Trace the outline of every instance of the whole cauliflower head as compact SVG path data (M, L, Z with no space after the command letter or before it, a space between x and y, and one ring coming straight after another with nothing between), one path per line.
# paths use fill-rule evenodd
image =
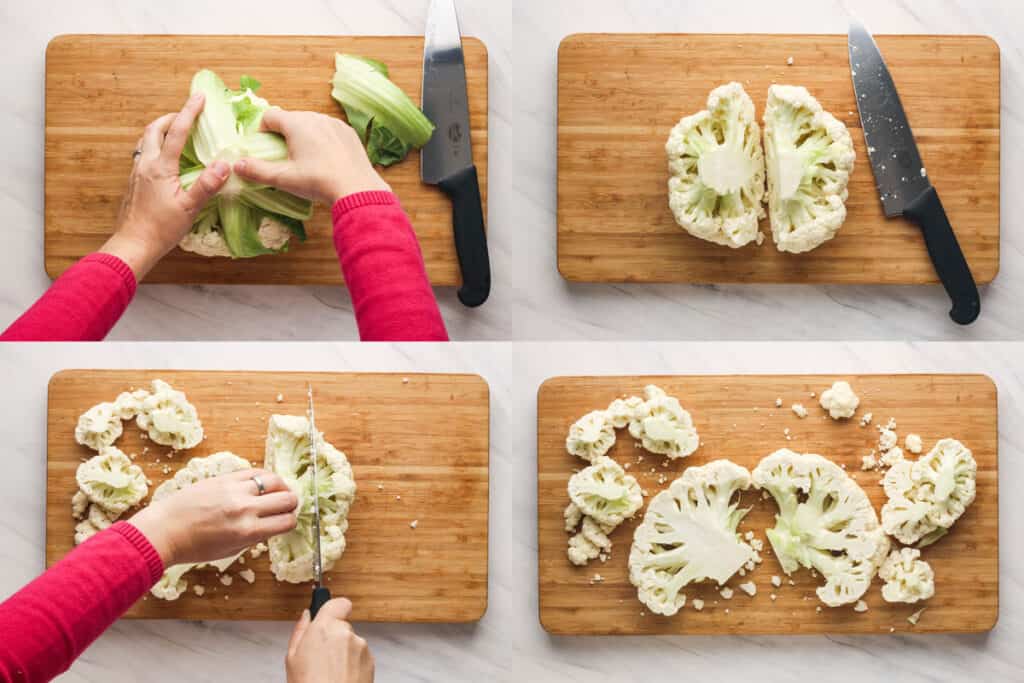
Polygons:
M291 531L268 540L271 568L278 580L301 584L314 578L314 530L313 525L314 495L320 503L320 535L323 571L330 570L344 552L349 510L355 498L356 488L352 469L345 454L324 440L321 432L316 434L318 481L313 481L308 419L303 416L272 415L269 422L264 466L279 475L299 499L297 527Z
M615 443L616 437L613 425L609 419L606 411L592 411L578 420L570 427L566 442L566 447L569 453L591 462L607 453Z
M642 523L636 528L629 558L629 580L637 587L639 599L654 613L672 616L686 603L681 590L691 582L712 580L721 585L747 564L757 558L756 551L737 534L737 526L747 511L738 508L738 493L750 487L751 477L747 470L727 460L717 460L703 466L689 468L665 490L656 495L649 504Z
M816 99L802 86L773 85L769 90L767 106L764 113L769 203L769 209L773 238L778 249L783 252L800 253L812 250L835 236L846 219L847 186L854 167L855 155L852 139L845 125L823 109Z
M754 485L772 494L779 508L775 526L765 532L784 571L789 575L801 567L818 570L827 582L816 590L823 603L833 607L856 602L864 595L889 549L889 542L879 523L873 507L863 489L836 464L820 455L795 453L785 448L765 457L752 472Z
M602 456L595 459L592 465L574 474L568 482L568 492L571 500L581 513L593 519L600 524L616 526L626 519L632 517L643 503L640 485L634 477L627 474L620 465L610 458Z
M853 417L860 402L859 398L854 392L847 381L837 381L828 389L823 391L819 399L820 404L834 420L845 419Z
M916 461L900 460L886 474L883 480L883 487L889 500L882 508L882 523L885 531L905 544L917 544L921 547L931 544L943 536L975 500L977 465L970 450L960 442L950 437L938 442L930 452Z
M718 87L710 93L705 110L682 119L672 130L666 145L670 177L668 184L670 207L678 224L694 237L737 249L760 238L758 222L765 214L762 203L765 190L765 165L753 103L740 84L734 82Z
M75 429L75 442L100 452L105 447L112 446L123 433L123 425L115 403L105 402L94 406L81 415Z
M637 411L644 402L644 399L638 396L632 396L625 399L615 399L609 406L607 410L607 418L612 424L615 429L622 429L627 427L630 422L634 419Z
M147 479L141 468L131 462L127 455L115 447L110 446L102 449L99 454L80 464L76 472L76 478L79 488L92 503L99 506L116 517L142 501L148 493Z
M928 563L920 559L920 551L912 547L892 551L879 570L879 576L886 582L882 589L883 599L889 602L913 603L930 598L934 595L934 572Z
M689 412L683 409L677 398L669 396L657 386L651 385L645 387L646 400L636 409L633 419L629 424L629 432L649 452L665 455L671 459L685 457L693 453L699 447L699 437Z
M202 425L195 408L186 398L185 393L173 389L168 383L158 379L152 382L152 393L145 397L138 412L136 421L140 429L147 431L149 438L158 444L182 450L194 447L202 441L204 435Z

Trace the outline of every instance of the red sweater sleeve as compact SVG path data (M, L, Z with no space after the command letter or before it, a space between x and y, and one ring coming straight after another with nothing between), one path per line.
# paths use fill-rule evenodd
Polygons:
M42 297L0 336L0 341L98 341L103 339L120 318L136 292L136 280L129 266L113 254L95 253L83 258L56 280Z
M362 192L342 198L333 206L334 241L345 280L349 290L361 339L365 341L448 341L448 335L427 276L418 242L408 217L402 209L395 195L389 192Z
M68 669L76 658L110 626L158 580L164 571L162 560L144 535L129 523L119 522L80 545L52 567L0 605L0 681L34 683L50 680Z

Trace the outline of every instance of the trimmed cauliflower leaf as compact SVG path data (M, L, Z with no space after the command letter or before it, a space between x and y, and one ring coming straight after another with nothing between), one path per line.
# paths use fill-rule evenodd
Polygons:
M686 603L681 590L691 582L710 580L722 585L746 564L757 560L757 552L737 534L737 526L747 511L738 508L738 493L749 488L751 481L750 472L727 460L718 460L700 467L690 467L664 491L655 496L649 505L642 523L636 528L629 559L630 581L637 587L639 599L654 613L672 616Z
M143 500L148 492L147 480L141 468L131 462L127 455L115 447L110 446L102 449L99 454L80 464L76 472L76 479L80 489L92 504L98 505L116 518Z
M616 439L615 431L606 411L592 411L578 420L570 427L566 442L566 447L569 453L591 462L607 453L615 443Z
M768 100L764 115L769 205L769 212L774 240L778 249L783 252L800 253L812 250L835 236L845 221L846 213L847 186L854 167L855 155L852 139L844 124L823 109L804 87L780 85L773 85L769 90Z
M352 469L344 453L325 441L321 432L316 435L318 481L314 483L310 457L309 424L305 416L272 415L269 422L264 466L279 475L299 499L298 521L295 530L269 539L271 568L278 580L296 584L314 579L313 496L317 495L320 511L320 536L324 571L330 570L344 552L349 510L357 492Z
M685 457L693 453L699 447L699 438L690 414L681 405L677 398L669 396L657 386L650 385L644 388L646 400L637 408L629 425L629 432L649 452L665 455L671 459Z
M123 432L121 417L116 413L117 407L115 403L105 402L94 406L81 415L75 429L75 438L78 443L97 451L113 445Z
M883 599L889 602L913 603L930 598L934 595L934 574L929 564L920 559L920 551L913 548L902 548L891 553L879 569L879 576L886 582L882 589Z
M844 381L839 381L834 383L832 387L822 392L819 400L821 407L827 411L833 420L847 419L853 417L860 402L859 398L853 391L849 383Z
M817 570L827 582L816 590L823 603L832 607L854 603L864 595L889 548L889 541L879 524L875 511L863 489L836 464L819 455L794 453L786 448L765 457L753 471L754 485L772 494L779 508L775 526L765 532L784 571L790 575L800 567Z
M754 104L738 82L719 86L709 94L706 110L684 118L673 128L666 144L670 175L668 183L670 207L678 224L693 236L721 245L738 248L761 238L757 223L764 214L762 202L765 191L765 163L760 141L760 130L754 116Z
M568 482L568 491L571 501L582 513L604 526L616 526L626 519L632 517L643 504L640 486L634 477L625 473L622 467L612 459L604 456L595 459L592 465L573 475Z
M195 408L187 399L183 392L175 390L164 381L157 379L152 382L152 393L144 398L138 410L136 421L140 429L147 431L150 439L158 444L182 450L194 447L202 441L204 434L202 425Z
M886 532L906 544L917 544L920 548L940 539L975 500L977 465L970 450L957 440L946 438L938 442L930 452L916 461L900 460L885 474L883 487L889 499L882 509L882 522Z

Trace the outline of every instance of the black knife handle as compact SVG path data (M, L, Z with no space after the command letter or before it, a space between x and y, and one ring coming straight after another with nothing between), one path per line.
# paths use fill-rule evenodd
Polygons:
M440 180L438 185L453 202L453 226L455 245L464 285L458 290L458 298L466 307L476 307L487 301L491 286L491 275L481 198L476 168L472 165Z
M935 188L930 187L905 207L904 216L917 224L922 230L926 246L937 273L953 304L950 314L951 319L962 326L973 323L980 314L980 299L977 286Z
M310 607L310 611L311 619L315 619L322 606L331 600L331 594L329 589L322 586L320 586L313 589L312 597Z

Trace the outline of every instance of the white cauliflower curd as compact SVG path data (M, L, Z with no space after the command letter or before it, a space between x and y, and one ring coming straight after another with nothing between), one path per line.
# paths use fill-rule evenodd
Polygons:
M139 428L147 432L150 439L155 443L179 450L183 450L194 447L202 441L204 433L196 409L186 398L185 393L173 389L168 383L158 379L152 382L152 393L145 397L138 408L136 421Z
M822 108L803 86L773 85L769 90L767 105L764 113L769 209L773 238L778 249L783 252L800 253L812 250L835 236L846 219L847 186L854 167L855 155L852 139L844 124Z
M821 407L827 411L833 420L846 419L853 417L860 402L859 398L854 392L848 382L839 381L834 383L832 387L822 392L819 401Z
M857 602L865 593L890 547L888 539L879 524L875 511L863 489L836 464L819 455L794 453L786 448L765 457L752 472L754 485L772 494L779 508L775 526L766 532L776 556L786 574L790 575L800 567L817 570L827 582L817 589L817 594L825 605L833 607Z
M669 162L669 204L677 223L691 235L717 244L738 248L760 239L758 220L765 215L762 203L765 190L765 163L753 103L740 84L733 82L714 89L708 97L707 109L682 119L672 130L665 147Z
M616 437L613 425L609 419L606 411L601 410L590 412L571 425L566 441L566 447L569 453L591 462L607 453L615 443Z
M927 546L941 538L975 500L977 464L970 450L960 442L950 437L938 442L930 452L916 461L900 460L884 475L883 484L888 500L882 509L882 523L886 532L905 544L916 544L920 547Z
M147 480L141 468L131 462L127 455L115 447L110 446L102 449L99 454L80 464L76 472L76 478L80 491L88 498L89 502L100 507L115 518L143 500L148 492Z
M117 407L114 403L104 402L94 406L81 415L75 429L75 442L100 452L104 447L112 446L123 433L123 427L121 418L116 411Z
M669 616L676 614L685 603L684 587L692 582L711 580L721 585L747 564L758 560L757 552L737 533L737 526L748 510L739 509L738 492L748 489L751 483L750 472L728 460L718 460L699 467L691 467L651 500L642 523L636 528L629 558L629 579L638 590L638 598L654 613Z
M570 499L583 515L590 517L603 526L616 526L634 515L643 503L640 485L634 477L625 473L622 467L612 459L604 456L595 459L592 465L573 475L568 482L568 491Z
M934 572L928 563L920 559L920 551L913 548L902 548L891 553L879 569L879 577L886 582L882 589L882 598L888 602L913 603L930 598L934 595Z
M699 437L689 412L683 409L678 399L668 395L657 386L650 385L645 388L645 400L636 410L628 428L631 435L640 442L643 448L650 452L665 455L671 459L686 457L696 451L699 445Z

